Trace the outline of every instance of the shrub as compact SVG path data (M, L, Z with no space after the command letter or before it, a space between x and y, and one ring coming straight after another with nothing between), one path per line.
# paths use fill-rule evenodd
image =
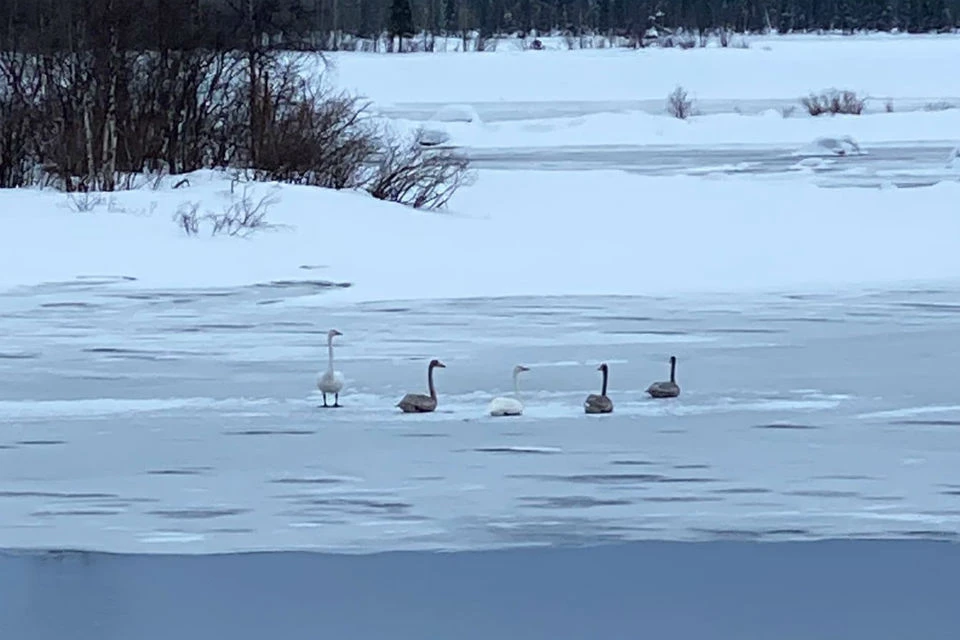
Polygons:
M199 214L200 205L196 202L183 203L174 215L174 222L189 236L199 235L202 223L208 223L211 236L224 235L242 237L246 237L257 231L275 226L267 222L267 216L270 207L279 201L272 193L255 200L250 192L250 184L245 184L241 197L233 197L231 203L220 213L209 212L203 215Z
M692 115L694 111L693 101L688 95L685 89L678 85L675 90L667 97L667 112L674 117L680 119L686 119Z
M457 189L471 181L468 158L450 150L430 151L423 149L416 140L416 135L411 141L395 137L385 136L378 164L369 174L365 182L365 188L374 198L396 202L418 208L438 209L444 207Z
M861 115L865 105L865 100L858 97L854 91L830 89L818 95L812 93L807 97L801 99L801 103L811 116L818 116L824 114L832 114Z
M449 154L424 155L414 147L400 148L380 131L358 97L331 93L307 78L294 59L262 55L252 62L240 52L193 52L139 53L120 58L121 73L99 76L93 84L79 79L101 72L94 62L69 51L42 56L0 54L0 188L50 184L65 191L83 193L138 188L144 175L175 175L203 168L229 168L247 171L254 179L341 189L366 189L380 197L421 207L443 206L460 185L468 163L466 158ZM234 227L225 221L225 234ZM437 181L454 180L448 186Z

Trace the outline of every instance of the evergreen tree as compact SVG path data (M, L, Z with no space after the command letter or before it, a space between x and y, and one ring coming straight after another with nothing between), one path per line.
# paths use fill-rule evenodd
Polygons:
M403 52L403 39L414 36L414 27L413 14L410 0L392 0L390 15L389 27L392 37L399 37L398 52Z

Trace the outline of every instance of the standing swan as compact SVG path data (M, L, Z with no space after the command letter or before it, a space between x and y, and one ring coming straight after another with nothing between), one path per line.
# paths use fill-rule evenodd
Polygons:
M437 396L433 379L433 372L434 368L446 368L446 365L434 358L429 364L428 369L428 383L429 395L407 393L396 405L405 413L418 413L433 412L437 406Z
M318 377L317 386L323 395L323 407L330 407L327 403L327 394L334 394L335 400L333 407L340 407L339 402L339 393L342 389L344 385L344 375L339 371L334 370L333 351L333 338L336 336L343 336L341 332L335 329L331 329L328 333L328 369Z
M671 355L670 359L671 369L669 381L656 382L650 385L646 391L652 398L670 398L677 397L680 393L680 388L676 382L676 357Z
M521 415L523 411L523 405L519 398L519 392L518 377L520 373L529 371L529 368L522 365L516 365L513 370L514 398L506 397L496 397L490 402L489 409L490 416L514 416Z
M585 413L590 414L609 413L613 411L613 403L607 395L608 377L608 365L604 362L596 369L602 372L602 387L601 394L589 394L584 403Z

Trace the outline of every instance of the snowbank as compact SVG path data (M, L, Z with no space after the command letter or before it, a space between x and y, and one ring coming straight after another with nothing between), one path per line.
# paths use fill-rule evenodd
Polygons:
M268 217L281 226L250 238L185 237L170 218L182 202L202 201L202 210L221 211L230 199L230 183L216 174L195 174L190 187L118 193L91 213L72 211L64 194L27 190L0 191L5 231L0 238L0 288L72 279L82 276L125 276L137 279L130 286L185 287L232 286L286 279L350 282L352 287L325 292L316 299L319 304L384 299L567 294L660 294L815 287L830 288L906 281L960 279L960 255L954 249L960 221L948 205L960 198L960 184L941 184L927 189L822 189L799 178L770 180L745 179L649 178L618 172L490 172L481 172L477 184L458 193L448 213L415 211L358 194L290 186L276 187L278 200Z
M500 51L493 53L430 53L399 55L347 53L329 54L334 66L329 77L341 87L356 90L379 104L449 102L619 100L664 99L679 83L700 99L741 99L798 98L833 86L878 98L939 98L960 96L960 75L948 73L948 61L960 58L960 36L947 35L926 37L788 37L750 38L750 49L735 48L549 51Z
M960 139L960 108L936 112L916 112L852 116L784 117L774 109L755 116L728 114L701 116L681 120L665 115L653 115L643 112L611 113L541 120L521 120L478 124L402 121L394 121L401 128L412 129L424 126L433 133L446 132L446 144L475 148L515 148L593 145L710 145L748 144L769 145L805 145L818 138L846 139L851 137L861 143L928 142Z

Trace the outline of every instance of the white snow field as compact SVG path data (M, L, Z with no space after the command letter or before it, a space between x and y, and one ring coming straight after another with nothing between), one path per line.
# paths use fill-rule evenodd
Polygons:
M569 51L496 51L476 55L454 52L399 55L332 53L331 79L344 88L357 91L380 105L431 103L564 103L584 101L625 101L662 100L680 84L695 97L707 100L796 100L812 92L833 87L852 90L879 101L876 107L883 111L885 99L917 101L922 104L960 99L960 78L950 71L960 46L960 34L928 36L880 35L869 37L776 36L747 38L749 48L659 49L612 49Z
M945 37L757 39L749 49L542 52L335 56L337 84L362 89L399 129L438 124L409 114L441 110L451 141L473 152L503 150L500 170L483 166L442 212L415 211L355 193L265 184L249 185L253 199L270 194L269 229L248 238L186 237L172 219L182 204L220 213L243 189L218 172L197 172L178 190L168 181L89 200L36 189L0 193L0 548L79 548L121 552L188 553L291 548L359 552L393 549L462 549L640 539L883 537L955 538L960 531L960 411L953 375L960 352L959 173L946 167L960 135L956 110L926 111L922 105L959 100L960 80L952 70L960 39ZM788 101L833 85L914 105L909 112L875 109L860 117L717 113L682 122L633 104L622 115L601 113L613 101L661 100L678 84L732 112L738 100ZM330 327L340 329L336 358L348 381L339 410L321 410L315 388ZM425 391L425 363L436 356L448 364L437 375L441 406L434 415L404 416L393 406L406 391ZM524 416L495 419L484 415L489 398L508 390L510 369L526 364ZM609 362L614 414L584 416L582 399L598 389L598 362ZM775 168L757 169L718 144L780 145ZM679 356L680 398L654 402L641 391L666 375L669 355ZM808 159L816 139L849 137L862 153ZM669 176L630 159L642 155L672 157L680 167ZM608 154L597 168L540 165L592 154ZM491 100L515 118L483 121ZM918 178L905 189L889 172ZM917 150L934 148L937 167ZM539 118L554 105L563 116Z

